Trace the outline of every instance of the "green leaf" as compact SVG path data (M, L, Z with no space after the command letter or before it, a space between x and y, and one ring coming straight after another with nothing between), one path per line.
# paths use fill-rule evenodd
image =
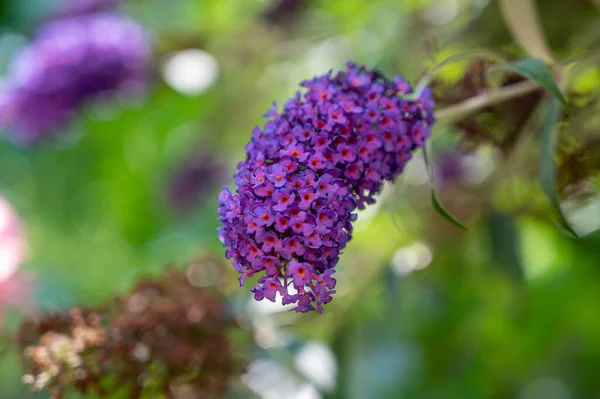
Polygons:
M576 238L577 234L569 224L563 213L560 205L560 201L558 197L556 183L556 172L557 168L554 159L555 133L555 127L560 115L558 101L555 99L550 99L548 107L548 112L542 126L541 136L540 161L540 183L545 194L549 201L556 211L558 215L560 224Z
M510 63L496 65L489 70L504 69L520 75L538 84L552 94L563 106L568 107L568 103L566 101L557 85L547 64L542 59L536 58L526 58Z
M431 186L431 197L433 209L439 214L451 223L460 228L464 230L468 230L469 229L460 222L444 208L438 199L436 195L435 190L433 183L433 179L428 157L428 151L426 145L423 148L423 156L429 179Z
M507 214L501 213L496 211L492 211L487 218L487 225L490 233L491 255L495 263L516 281L522 281L524 275L523 264L521 258L521 250L520 246L521 242L520 231L517 227L514 218Z

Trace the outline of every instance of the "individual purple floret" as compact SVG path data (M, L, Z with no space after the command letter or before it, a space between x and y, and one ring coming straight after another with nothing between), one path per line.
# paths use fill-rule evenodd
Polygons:
M219 198L221 227L218 232L226 250L226 256L241 275L239 284L244 285L246 278L259 273L258 284L252 289L255 299L275 301L277 294L281 295L283 304L296 304L296 312L322 311L322 306L331 301L336 282L332 275L340 253L351 238L352 223L357 217L355 211L375 202L374 196L379 192L385 180L392 180L402 172L413 151L424 144L434 121L429 89L416 98L405 97L413 90L401 77L389 81L379 72L348 63L345 71L327 74L301 83L305 94L298 93L285 104L280 114L275 103L265 116L268 120L263 129L256 127L246 148L247 159L239 164L235 179L238 188L234 194L225 186Z
M102 13L52 21L39 28L35 40L18 55L5 82L0 99L0 123L10 126L14 141L23 144L32 144L48 138L67 126L77 111L90 100L105 97L115 92L128 93L138 93L144 90L146 70L150 53L149 44L141 27L134 22L115 14Z

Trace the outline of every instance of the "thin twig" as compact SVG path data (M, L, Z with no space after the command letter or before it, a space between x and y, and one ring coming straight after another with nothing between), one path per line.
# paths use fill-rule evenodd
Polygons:
M514 39L521 47L524 51L534 57L538 57L543 59L549 63L553 63L554 59L541 25L538 10L535 0L499 0L500 10L503 18L510 32Z
M504 87L500 89L493 89L476 96L470 98L461 102L436 111L435 116L438 121L451 121L458 118L463 117L489 106L531 93L538 89L541 89L539 85L530 81L523 82Z

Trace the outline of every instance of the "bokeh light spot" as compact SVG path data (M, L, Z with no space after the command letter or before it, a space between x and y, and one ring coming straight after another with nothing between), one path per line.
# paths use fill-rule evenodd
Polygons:
M188 49L176 53L170 56L163 66L162 71L163 77L167 84L175 90L182 94L191 96L200 94L208 89L216 80L219 74L219 66L217 60L209 53L205 51L197 49Z

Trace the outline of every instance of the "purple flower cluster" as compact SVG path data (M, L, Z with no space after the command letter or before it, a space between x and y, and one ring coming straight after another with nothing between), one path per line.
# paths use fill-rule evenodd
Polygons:
M113 13L97 13L50 21L40 28L34 41L20 53L14 63L0 95L0 122L11 127L13 139L20 144L31 144L46 139L68 124L78 110L90 100L104 97L116 91L120 92L137 93L144 89L146 69L150 54L149 43L141 27L130 20Z
M422 146L429 135L433 120L433 106L428 89L415 98L407 96L413 90L401 76L390 82L379 72L348 63L346 70L335 74L331 72L300 84L306 89L304 95L299 92L284 105L280 114L275 103L265 116L268 120L263 129L255 127L251 141L246 147L247 159L239 164L235 179L238 189L234 195L226 186L219 197L221 227L219 231L227 256L241 275L239 284L244 285L247 277L264 272L253 289L255 299L274 301L278 292L284 304L296 303L296 312L322 311L322 305L331 301L336 282L332 275L341 251L351 238L352 223L357 217L355 211L375 202L374 195L379 192L385 180L392 180L401 173L413 150Z

